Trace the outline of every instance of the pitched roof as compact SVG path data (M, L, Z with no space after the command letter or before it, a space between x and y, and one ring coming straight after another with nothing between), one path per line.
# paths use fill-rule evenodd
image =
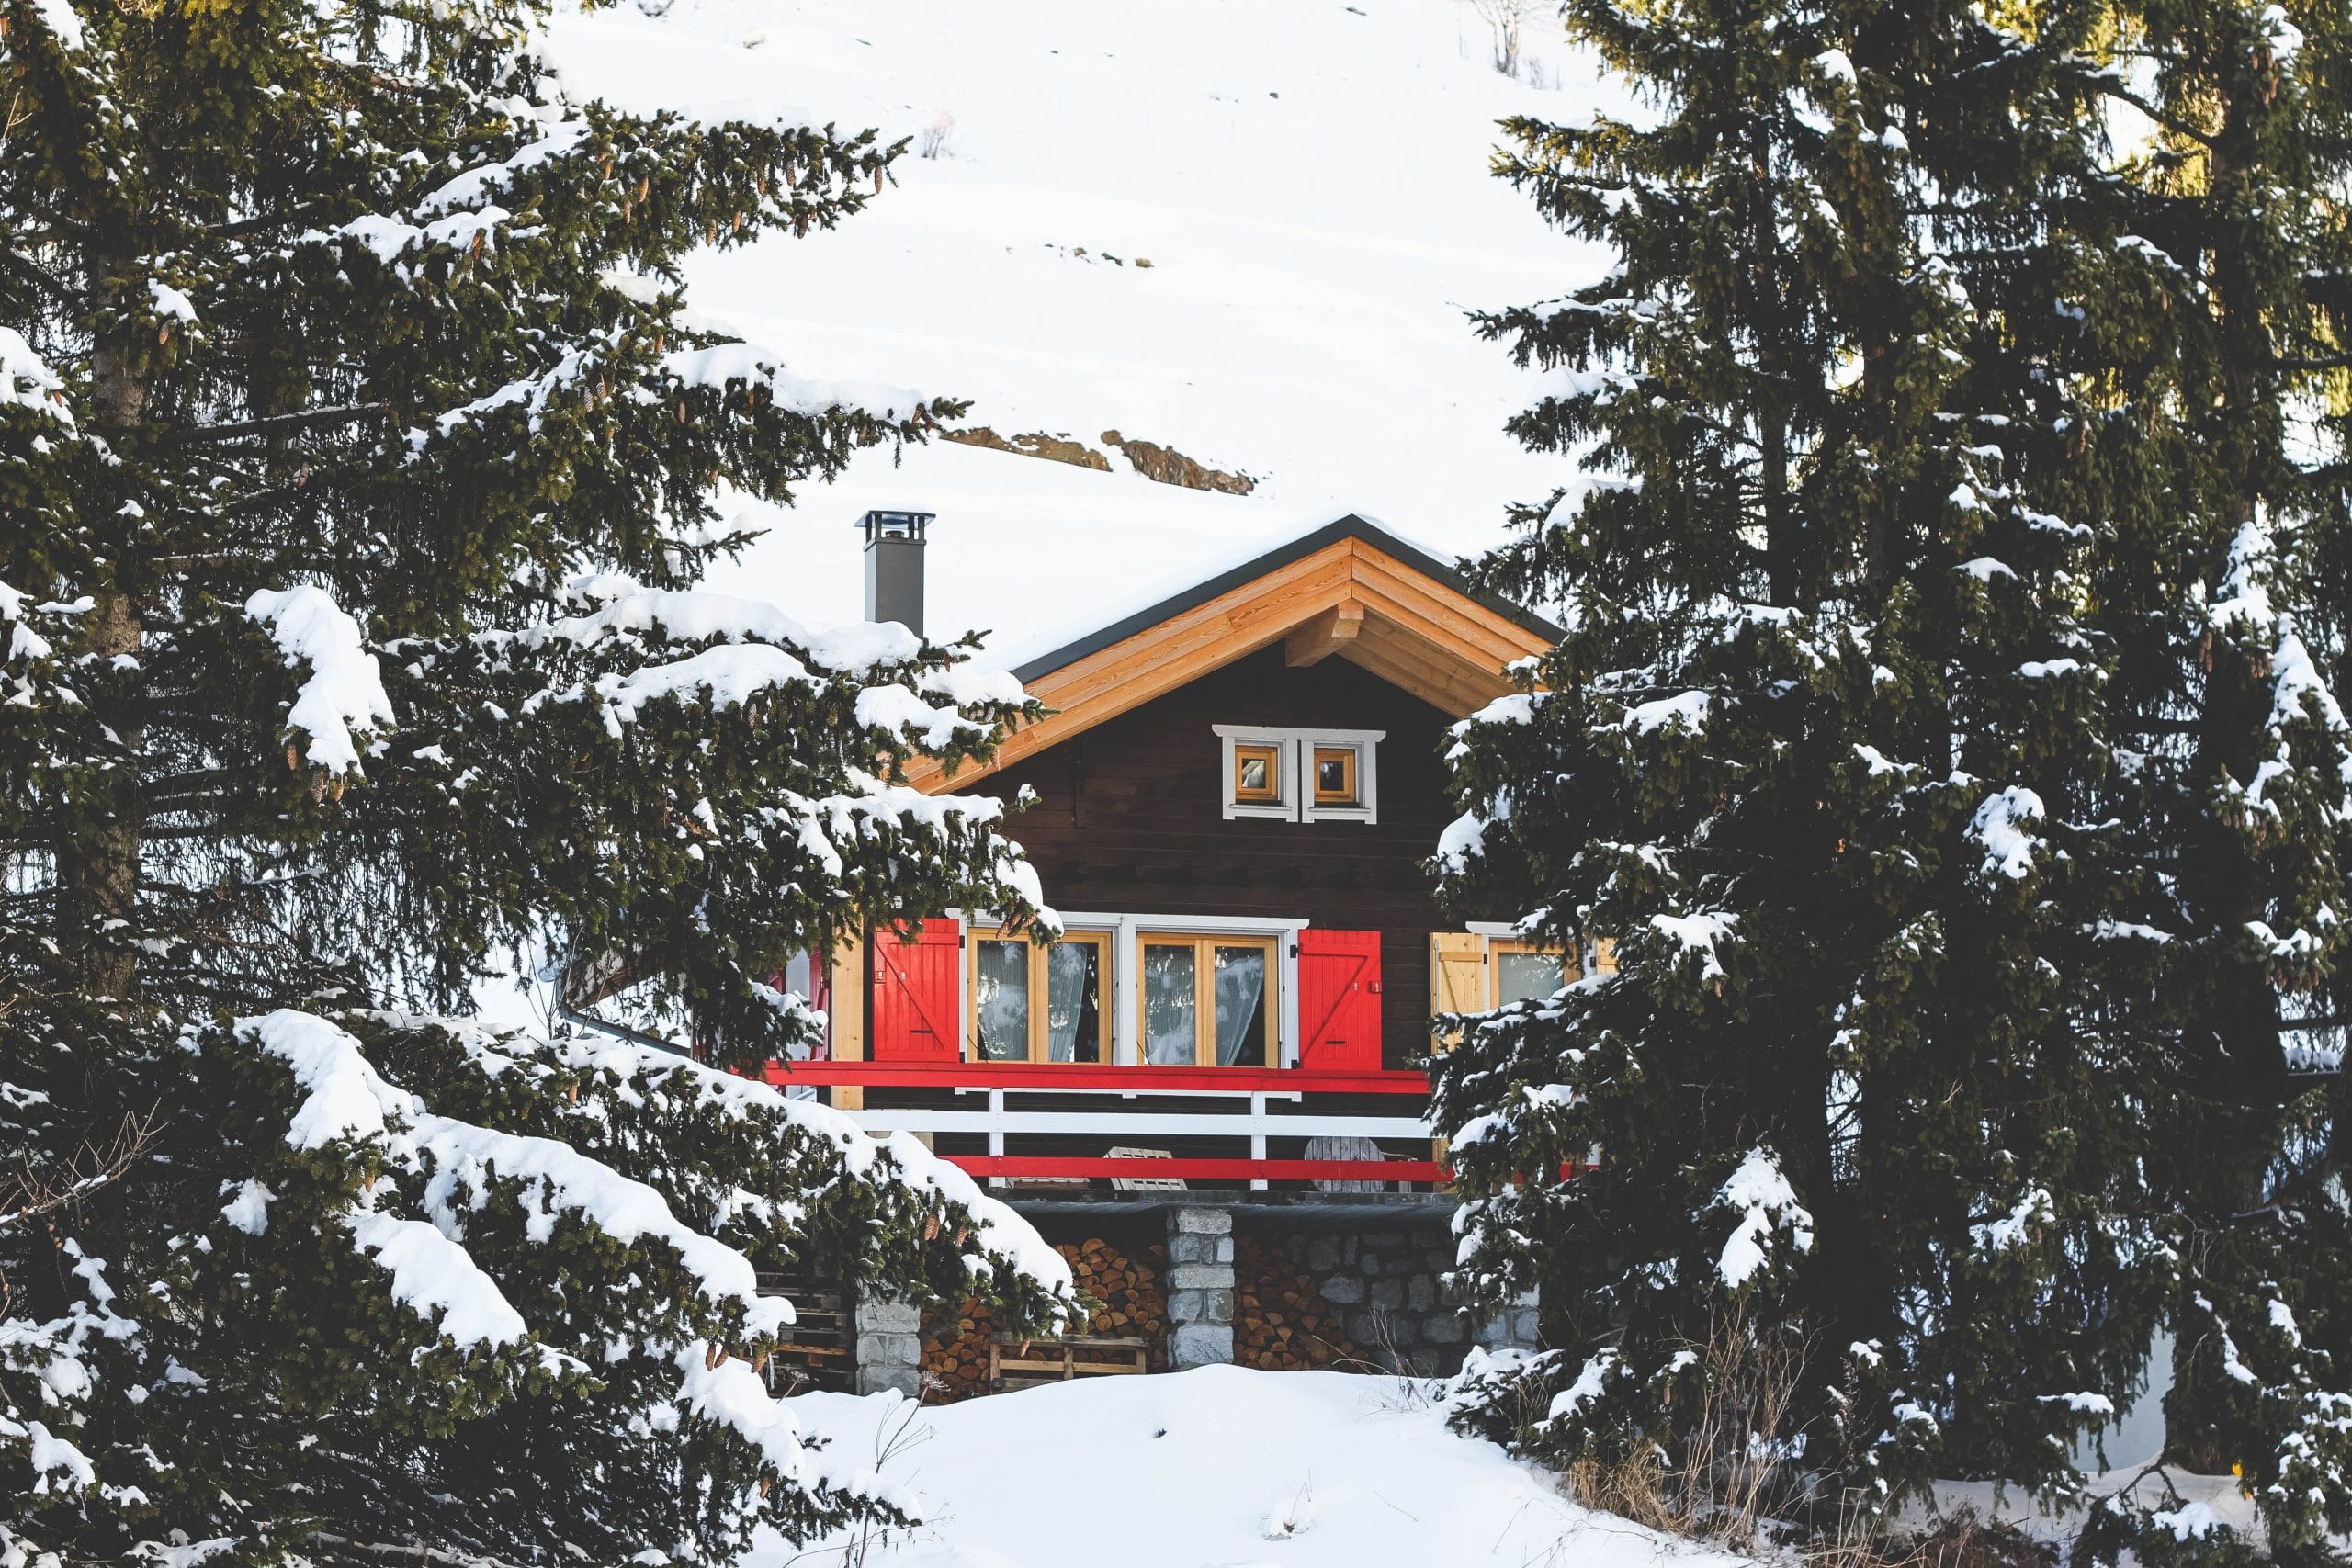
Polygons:
M927 790L956 788L1114 717L1225 665L1280 642L1294 667L1340 656L1452 714L1465 715L1513 688L1506 671L1514 661L1543 652L1561 637L1560 628L1522 608L1471 592L1453 567L1362 516L1351 514L1287 539L1235 564L1221 566L1023 661L1015 671L1030 693L1055 711L1010 737L989 766L962 768L951 780L933 765L910 770L910 780Z
M1343 539L1358 539L1520 626L1550 645L1566 634L1551 622L1505 600L1472 592L1455 568L1417 545L1361 515L1351 513L1315 529L1295 536L1236 564L1215 571L1155 601L1025 660L1013 670L1025 683L1261 578Z

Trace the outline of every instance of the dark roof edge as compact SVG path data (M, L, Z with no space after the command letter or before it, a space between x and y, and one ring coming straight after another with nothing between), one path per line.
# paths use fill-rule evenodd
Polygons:
M1347 537L1363 540L1535 635L1555 642L1566 637L1563 629L1521 606L1470 589L1457 570L1355 513L1351 513L1279 545L1262 555L1220 573L1025 663L1012 671L1024 683L1060 669Z

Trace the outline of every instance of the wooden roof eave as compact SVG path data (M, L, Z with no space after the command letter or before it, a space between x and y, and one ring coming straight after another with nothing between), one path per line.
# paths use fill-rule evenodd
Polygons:
M953 775L928 758L908 767L908 782L930 794L955 790L1125 714L1226 665L1297 636L1288 653L1295 665L1329 656L1343 658L1458 717L1512 690L1508 666L1550 649L1558 633L1537 619L1485 603L1433 573L1408 547L1386 548L1375 531L1349 518L1306 541L1315 547L1196 601L1177 600L1166 615L1119 627L1125 635L1080 645L1075 658L1048 669L1027 665L1021 672L1029 694L1052 710L1047 716L1009 736L989 761L962 765Z

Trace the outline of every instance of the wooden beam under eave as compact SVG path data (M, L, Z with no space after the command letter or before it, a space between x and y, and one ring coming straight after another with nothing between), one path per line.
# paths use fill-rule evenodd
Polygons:
M1358 638L1342 651L1341 656L1384 680L1456 717L1466 716L1513 688L1502 672L1432 643L1410 629L1398 627L1374 615Z
M1547 639L1357 538L1341 540L1028 682L1028 694L1056 712L1009 737L989 762L965 764L952 779L935 761L917 759L906 770L907 783L930 795L959 789L1271 645L1293 638L1329 644L1317 659L1334 652L1448 712L1464 716L1513 688L1504 671L1512 661L1544 650ZM1346 606L1354 606L1356 631L1347 637L1315 637Z
M1454 718L1465 717L1482 708L1506 689L1498 682L1493 690L1485 689L1485 683L1456 671L1443 671L1400 661L1388 651L1361 643L1350 647L1340 657Z
M939 764L922 758L907 765L907 782L925 793L939 794L962 787L1268 646L1347 595L1354 564L1345 539L1120 642L1026 683L1029 694L1055 710L1047 718L1011 734L987 763L967 763L952 780Z
M1291 668L1313 666L1354 641L1364 623L1365 606L1351 598L1329 608L1287 637L1284 643L1285 663Z
M1434 637L1453 643L1466 658L1501 669L1518 659L1542 653L1552 646L1550 639L1431 580L1379 551L1360 547L1355 574L1358 597L1376 615L1384 613Z

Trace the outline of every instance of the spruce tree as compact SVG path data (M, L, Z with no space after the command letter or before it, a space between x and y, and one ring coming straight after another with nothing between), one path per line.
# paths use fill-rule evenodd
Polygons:
M860 1459L810 1447L762 1379L790 1308L756 1286L761 1270L847 1267L877 1289L997 1294L1033 1322L1067 1302L1067 1275L1020 1223L907 1140L880 1146L832 1114L718 1069L787 1054L817 1021L770 982L790 953L954 904L1049 919L991 802L927 800L898 781L910 756L984 750L1025 707L1017 687L896 626L804 629L770 607L695 592L704 565L741 540L721 519L728 489L783 500L865 447L918 439L956 404L811 381L695 319L677 280L688 250L836 224L881 189L898 149L825 127L697 123L567 101L532 52L536 12L518 1L245 0L150 6L6 0L0 12L0 1561L730 1561L764 1530L797 1540L846 1518L897 1517ZM713 1066L606 1040L498 1036L446 1018L483 975L564 949L628 955L695 1020Z
M1570 128L1515 120L1503 168L1561 229L1614 252L1603 280L1481 323L1544 377L1514 431L1532 447L1577 453L1590 482L1517 516L1521 535L1480 569L1489 587L1564 605L1568 635L1514 696L1462 727L1453 761L1464 815L1439 857L1451 899L1523 912L1523 930L1573 951L1614 950L1555 999L1500 1010L1440 1062L1439 1103L1466 1188L1464 1278L1483 1296L1540 1285L1553 1358L1503 1372L1489 1420L1545 1403L1520 1436L1547 1452L1632 1464L1657 1451L1702 1494L1758 1457L1776 1458L1790 1517L1882 1506L1941 1476L1997 1478L2057 1499L2079 1488L2069 1451L2134 1392L2176 1280L2166 1196L2144 1179L2152 1130L2143 1092L2169 1043L2139 1022L2141 858L2115 807L2132 785L2127 649L2103 618L2102 571L2159 523L2089 443L2118 416L2118 349L2104 302L2147 285L2105 138L2113 18L2098 6L1571 3L1568 24L1648 98L1652 118Z
M2167 1401L2169 1460L2198 1470L2236 1472L2260 1506L2270 1551L2286 1558L2324 1555L2326 1535L2352 1530L2352 1212L2342 1181L2348 1088L2342 1073L2352 834L2352 734L2336 697L2346 669L2347 475L2344 395L2352 311L2352 237L2342 198L2352 167L2352 23L2338 6L2207 3L2117 6L2109 91L2149 132L2117 165L2140 277L2101 301L2114 396L2090 443L2122 513L2145 520L2098 575L2096 620L2119 650L2116 712L2135 765L2115 805L2143 874L2135 913L2138 1005L2099 1021L2146 1042L2147 1179L2177 1220L2177 1382ZM2130 1542L2143 1559L2224 1550L2226 1531L2184 1540L2161 1492L2150 1507L2103 1511L2093 1543L2103 1556Z

